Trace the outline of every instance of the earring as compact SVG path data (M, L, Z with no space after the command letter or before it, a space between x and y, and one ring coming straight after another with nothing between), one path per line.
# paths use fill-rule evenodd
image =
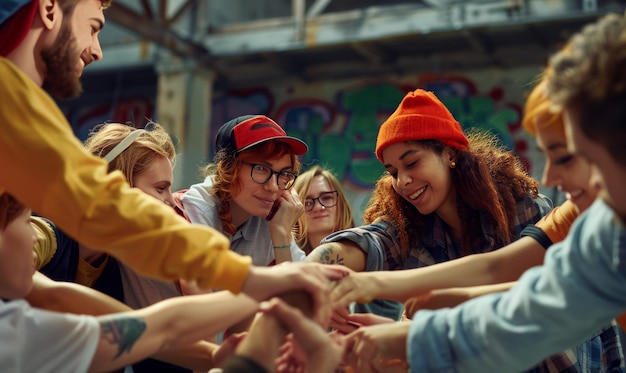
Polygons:
M454 168L456 167L456 163L455 161L451 161L450 164L450 168Z

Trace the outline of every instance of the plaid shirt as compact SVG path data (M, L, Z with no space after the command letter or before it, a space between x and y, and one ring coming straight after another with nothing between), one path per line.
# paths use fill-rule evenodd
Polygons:
M372 224L337 232L325 238L321 243L347 240L356 243L367 255L365 271L396 270L418 268L454 259L459 257L459 243L447 232L446 225L436 214L430 214L426 220L426 235L419 240L411 239L407 259L403 260L396 228L390 222L379 220ZM552 203L548 198L541 196L533 200L530 196L526 196L517 202L513 239L518 239L525 226L534 224L538 221L552 209ZM376 299L370 304L356 304L354 311L361 313L373 313L400 321L403 310L403 304L391 300ZM488 252L499 248L494 245L493 228L487 221L486 216L482 215L480 219L484 238L482 246L473 248L475 252Z
M414 269L459 258L459 243L448 233L446 225L436 214L431 214L426 221L426 235L419 240L412 240L406 261L402 259L397 231L390 222L379 220L372 224L337 232L324 239L322 243L346 240L354 242L367 253L366 271ZM624 372L624 359L619 338L616 334L616 325L605 329L589 340L574 348L549 357L528 371L532 373L563 372ZM514 240L519 238L522 230L529 225L533 225L551 210L552 206L549 199L542 197L535 199L526 197L517 202ZM377 300L367 305L358 305L357 312L371 312L398 319L399 305L395 302L384 300ZM473 248L475 252L487 252L499 249L492 244L493 229L481 215L481 225L484 236L483 245L478 248Z
M531 373L551 373L555 372L568 373L589 372L624 373L626 370L624 363L624 359L623 350L620 337L620 327L614 320L611 325L603 329L590 339L578 345L575 349L571 349L550 357L526 372Z
M407 259L403 261L397 231L390 222L379 220L372 224L337 232L327 237L322 242L329 242L347 240L354 242L366 252L368 257L365 271L412 269L426 266L459 258L459 243L448 233L446 224L435 214L431 214L426 217L426 235L417 240L411 240ZM516 203L516 215L513 240L518 239L525 226L533 225L552 209L552 205L548 198L540 197L533 200L530 196L526 196ZM488 252L500 248L494 246L492 237L494 236L493 227L486 222L486 216L481 216L481 226L484 237L482 246L473 248L474 252Z

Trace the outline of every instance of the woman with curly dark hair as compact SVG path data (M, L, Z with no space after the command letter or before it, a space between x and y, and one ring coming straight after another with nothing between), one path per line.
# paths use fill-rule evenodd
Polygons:
M538 197L538 183L526 173L513 153L499 146L492 135L475 133L465 136L460 125L434 94L418 89L405 97L398 108L381 126L376 144L376 155L387 171L377 183L364 217L366 225L330 235L309 255L308 260L329 263L342 263L356 271L395 270L417 268L447 261L474 253L493 251L506 245L519 237L525 226L534 224L551 209L551 204ZM376 300L371 304L356 304L356 312L371 312L396 319L401 315L402 305L389 301Z

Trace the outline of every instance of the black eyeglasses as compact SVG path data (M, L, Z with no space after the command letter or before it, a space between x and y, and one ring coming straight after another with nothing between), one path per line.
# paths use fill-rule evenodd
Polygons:
M291 172L285 171L275 171L266 165L244 162L242 162L251 166L251 177L254 182L258 184L264 184L268 182L274 174L277 176L277 183L279 188L285 190L290 189L294 185L297 175Z
M315 201L318 201L322 207L328 208L332 207L336 205L338 201L338 191L331 191L322 193L316 198L306 198L304 204L305 211L311 211L315 205Z

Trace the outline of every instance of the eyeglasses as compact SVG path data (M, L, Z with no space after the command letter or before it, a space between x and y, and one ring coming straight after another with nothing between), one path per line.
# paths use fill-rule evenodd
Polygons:
M306 212L310 211L314 208L316 199L322 207L328 208L332 207L336 205L338 201L338 191L330 191L321 193L317 198L306 198L304 203L304 207Z
M291 188L295 182L297 175L291 172L285 171L275 171L266 165L260 164L251 163L243 162L251 166L251 177L254 182L258 184L264 184L268 182L274 174L277 176L277 184L280 189L286 190Z

